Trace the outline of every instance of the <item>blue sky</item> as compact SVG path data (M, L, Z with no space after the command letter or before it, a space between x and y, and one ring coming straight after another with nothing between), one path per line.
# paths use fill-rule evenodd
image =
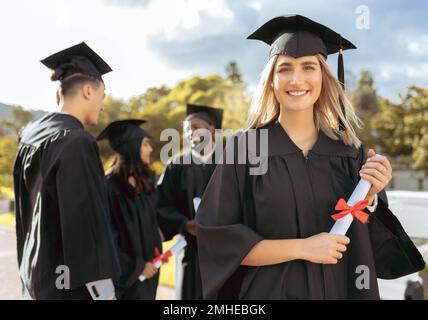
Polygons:
M233 0L81 0L67 1L63 0L15 1L0 2L0 102L53 111L55 107L55 94L56 84L49 81L49 71L40 64L39 60L56 51L80 42L85 41L111 65L114 71L106 76L107 93L120 98L128 98L141 93L148 87L166 84L172 86L178 81L192 76L224 72L224 67L230 59L237 61L246 82L253 87L267 59L268 47L261 42L245 40L246 36L267 20L278 15L296 13L305 15L334 29L353 42L359 49L345 52L345 68L356 76L361 69L368 69L374 74L376 90L381 95L397 101L397 92L412 84L428 86L428 25L426 18L428 11L428 2L399 0L381 1L327 0L323 1ZM336 70L337 56L332 56L327 60L332 68ZM362 16L361 7L364 11L365 28L357 27Z

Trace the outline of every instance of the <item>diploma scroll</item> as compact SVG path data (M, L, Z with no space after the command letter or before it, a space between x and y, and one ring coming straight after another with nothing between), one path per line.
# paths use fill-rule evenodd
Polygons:
M354 190L351 196L347 202L350 206L354 206L356 203L365 199L371 187L371 184L365 180L361 179ZM345 235L354 219L353 214L349 213L345 216L337 220L330 231L331 234Z
M163 262L163 258L166 257L174 256L187 245L187 243L184 237L178 234L177 239L177 240L174 245L170 247L167 251L160 256L152 260L152 262L157 269L158 269L162 266ZM137 278L142 282L147 279L142 274Z

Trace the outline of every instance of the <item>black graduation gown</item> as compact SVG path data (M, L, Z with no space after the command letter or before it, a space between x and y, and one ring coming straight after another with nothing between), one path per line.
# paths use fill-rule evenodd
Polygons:
M335 265L323 265L300 260L266 266L240 266L241 262L254 245L264 239L283 239L304 238L323 232L329 232L334 222L331 217L336 203L340 198L348 200L359 179L358 171L365 162L365 150L347 146L341 141L334 141L320 131L318 140L306 158L277 121L265 126L268 131L268 155L262 158L262 163L268 165L266 174L259 175L248 175L249 165L241 164L230 164L218 165L207 188L199 208L197 218L199 255L204 294L206 299L227 298L252 299L379 299L377 277L389 279L399 277L423 269L424 262L420 254L389 208L385 191L380 192L377 210L371 215L368 225L355 220L346 234L351 240L341 260ZM369 267L369 289L358 290L355 284L359 275L356 269L360 264ZM245 144L246 133L241 133L226 145L226 153L234 152L236 162L238 146ZM253 156L248 153L250 161Z
M162 244L157 221L156 210L157 192L154 191L149 194L135 195L134 188L117 175L113 174L108 174L107 179L108 196L113 228L115 235L119 259L122 272L120 279L115 283L117 298L121 300L155 300L159 277L159 272L153 277L142 282L137 278L143 271L146 263L151 261L155 256L155 247L162 253Z
M52 113L26 126L20 134L19 149L14 168L14 185L16 204L16 229L19 270L25 296L29 296L34 299L91 299L85 284L93 281L117 277L120 271L116 254L108 215L107 198L104 174L95 139L83 130L82 124L73 116L62 113ZM69 270L70 290L57 290L56 281L60 275L67 275L61 269L56 273L58 266L67 266Z
M182 283L181 294L181 299L186 300L195 300L202 299L202 288L200 276L199 263L197 255L197 245L196 238L185 231L185 225L187 221L195 218L195 213L193 200L196 196L201 198L215 168L215 161L205 164L196 164L190 151L178 157L175 157L167 166L162 177L160 178L158 186L159 194L158 206L159 222L161 229L166 241L171 239L177 234L184 234L187 244L184 250L184 256L181 262L183 279L176 279L176 283ZM215 159L215 152L210 158Z

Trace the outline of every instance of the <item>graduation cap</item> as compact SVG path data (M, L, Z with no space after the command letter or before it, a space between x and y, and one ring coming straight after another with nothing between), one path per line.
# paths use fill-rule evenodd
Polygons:
M349 49L356 49L355 45L331 29L306 17L299 15L287 15L274 18L267 22L246 38L251 39L260 40L271 46L269 57L279 54L284 54L289 55L295 58L312 55L321 54L326 58L330 54L339 53L338 60L338 79L344 90L344 68L342 51ZM341 120L339 122L339 130L344 131L345 127ZM342 100L341 105L343 114L345 117L345 110Z
M221 129L222 125L223 113L223 109L220 109L207 106L192 104L187 104L186 116L185 120L189 120L194 117L199 118L213 125L217 129Z
M152 137L149 133L141 128L139 127L148 121L141 119L127 119L125 120L120 120L111 122L97 137L96 140L98 141L106 139L110 142L110 144L114 151L120 152L122 146L133 140L141 140L147 137Z
M97 79L102 80L101 76L111 71L112 70L108 64L84 42L81 43L56 53L40 61L46 66L52 70L61 69L63 73L60 75L59 80L63 80L68 77L74 74L79 73L91 76Z

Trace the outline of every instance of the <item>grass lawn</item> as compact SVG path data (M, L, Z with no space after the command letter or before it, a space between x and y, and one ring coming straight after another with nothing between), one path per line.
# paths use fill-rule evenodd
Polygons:
M6 213L4 214L0 214L0 225L4 226L15 227L15 215L11 213Z
M175 275L175 258L173 255L169 260L169 262L161 267L160 274L160 284L165 286L174 287ZM163 252L164 252L175 243L176 239L174 237L172 240L163 243Z

